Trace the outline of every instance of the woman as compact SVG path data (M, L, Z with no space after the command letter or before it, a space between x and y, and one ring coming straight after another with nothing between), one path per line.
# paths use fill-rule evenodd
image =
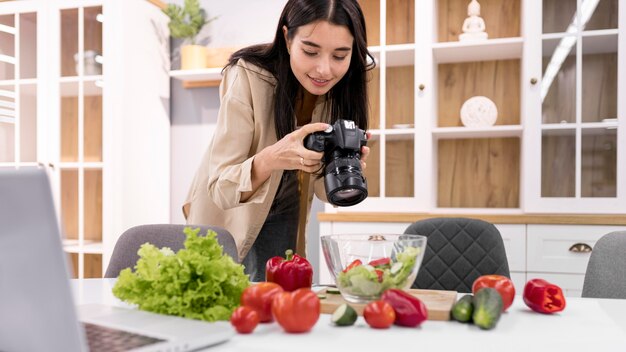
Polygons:
M367 129L368 119L366 71L374 67L373 60L367 49L364 17L356 0L290 0L284 8L272 43L248 47L235 52L225 68L220 90L221 103L215 135L196 175L183 208L188 223L218 225L230 231L236 241L239 257L252 281L264 281L266 260L274 256L283 256L286 249L296 248L299 254L304 255L304 231L312 199L312 188L320 199L326 200L323 181L320 177L307 177L320 169L323 153L305 149L303 139L310 133L324 130L338 118L353 120L363 130ZM361 164L364 169L369 149L363 146Z

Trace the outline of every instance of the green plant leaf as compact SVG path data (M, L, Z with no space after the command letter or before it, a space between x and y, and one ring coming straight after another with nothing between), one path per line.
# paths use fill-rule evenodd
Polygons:
M166 8L162 10L170 19L168 26L172 37L177 38L189 39L193 45L195 42L195 38L204 25L216 19L218 17L214 17L208 20L206 18L206 12L201 8L198 0L185 0L184 7L174 4L168 4Z

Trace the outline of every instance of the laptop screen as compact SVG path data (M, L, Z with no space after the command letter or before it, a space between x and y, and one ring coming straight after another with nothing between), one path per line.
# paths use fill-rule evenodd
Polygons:
M68 279L66 258L63 254L61 239L49 182L44 170L36 167L16 168L0 168L0 351L83 351L83 333L76 318L76 314Z

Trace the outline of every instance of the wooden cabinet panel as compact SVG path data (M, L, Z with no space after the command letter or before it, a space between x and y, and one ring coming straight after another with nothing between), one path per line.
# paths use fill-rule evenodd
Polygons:
M442 127L462 126L460 111L464 102L472 96L485 96L494 102L498 111L498 116L495 125L515 125L520 124L520 60L499 60L497 61L485 61L464 63L442 64L438 66L437 126Z
M387 7L386 32L387 36L386 41L387 45L411 43L415 43L415 35L414 31L415 23L415 0L386 0Z
M484 208L519 208L520 166L520 142L518 138L495 138L491 139L474 139L442 140L438 142L438 186L438 207L456 207L465 208L469 207Z

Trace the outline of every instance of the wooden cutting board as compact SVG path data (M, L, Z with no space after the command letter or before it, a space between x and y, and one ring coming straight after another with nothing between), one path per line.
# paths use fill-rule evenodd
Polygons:
M455 291L411 289L407 291L421 300L426 305L428 312L428 320L449 320L451 308L456 301L457 291ZM366 304L350 303L345 301L340 294L326 293L326 288L318 293L323 294L327 297L320 300L321 304L321 312L324 314L331 314L342 304L347 303L357 311L358 315L362 315Z

